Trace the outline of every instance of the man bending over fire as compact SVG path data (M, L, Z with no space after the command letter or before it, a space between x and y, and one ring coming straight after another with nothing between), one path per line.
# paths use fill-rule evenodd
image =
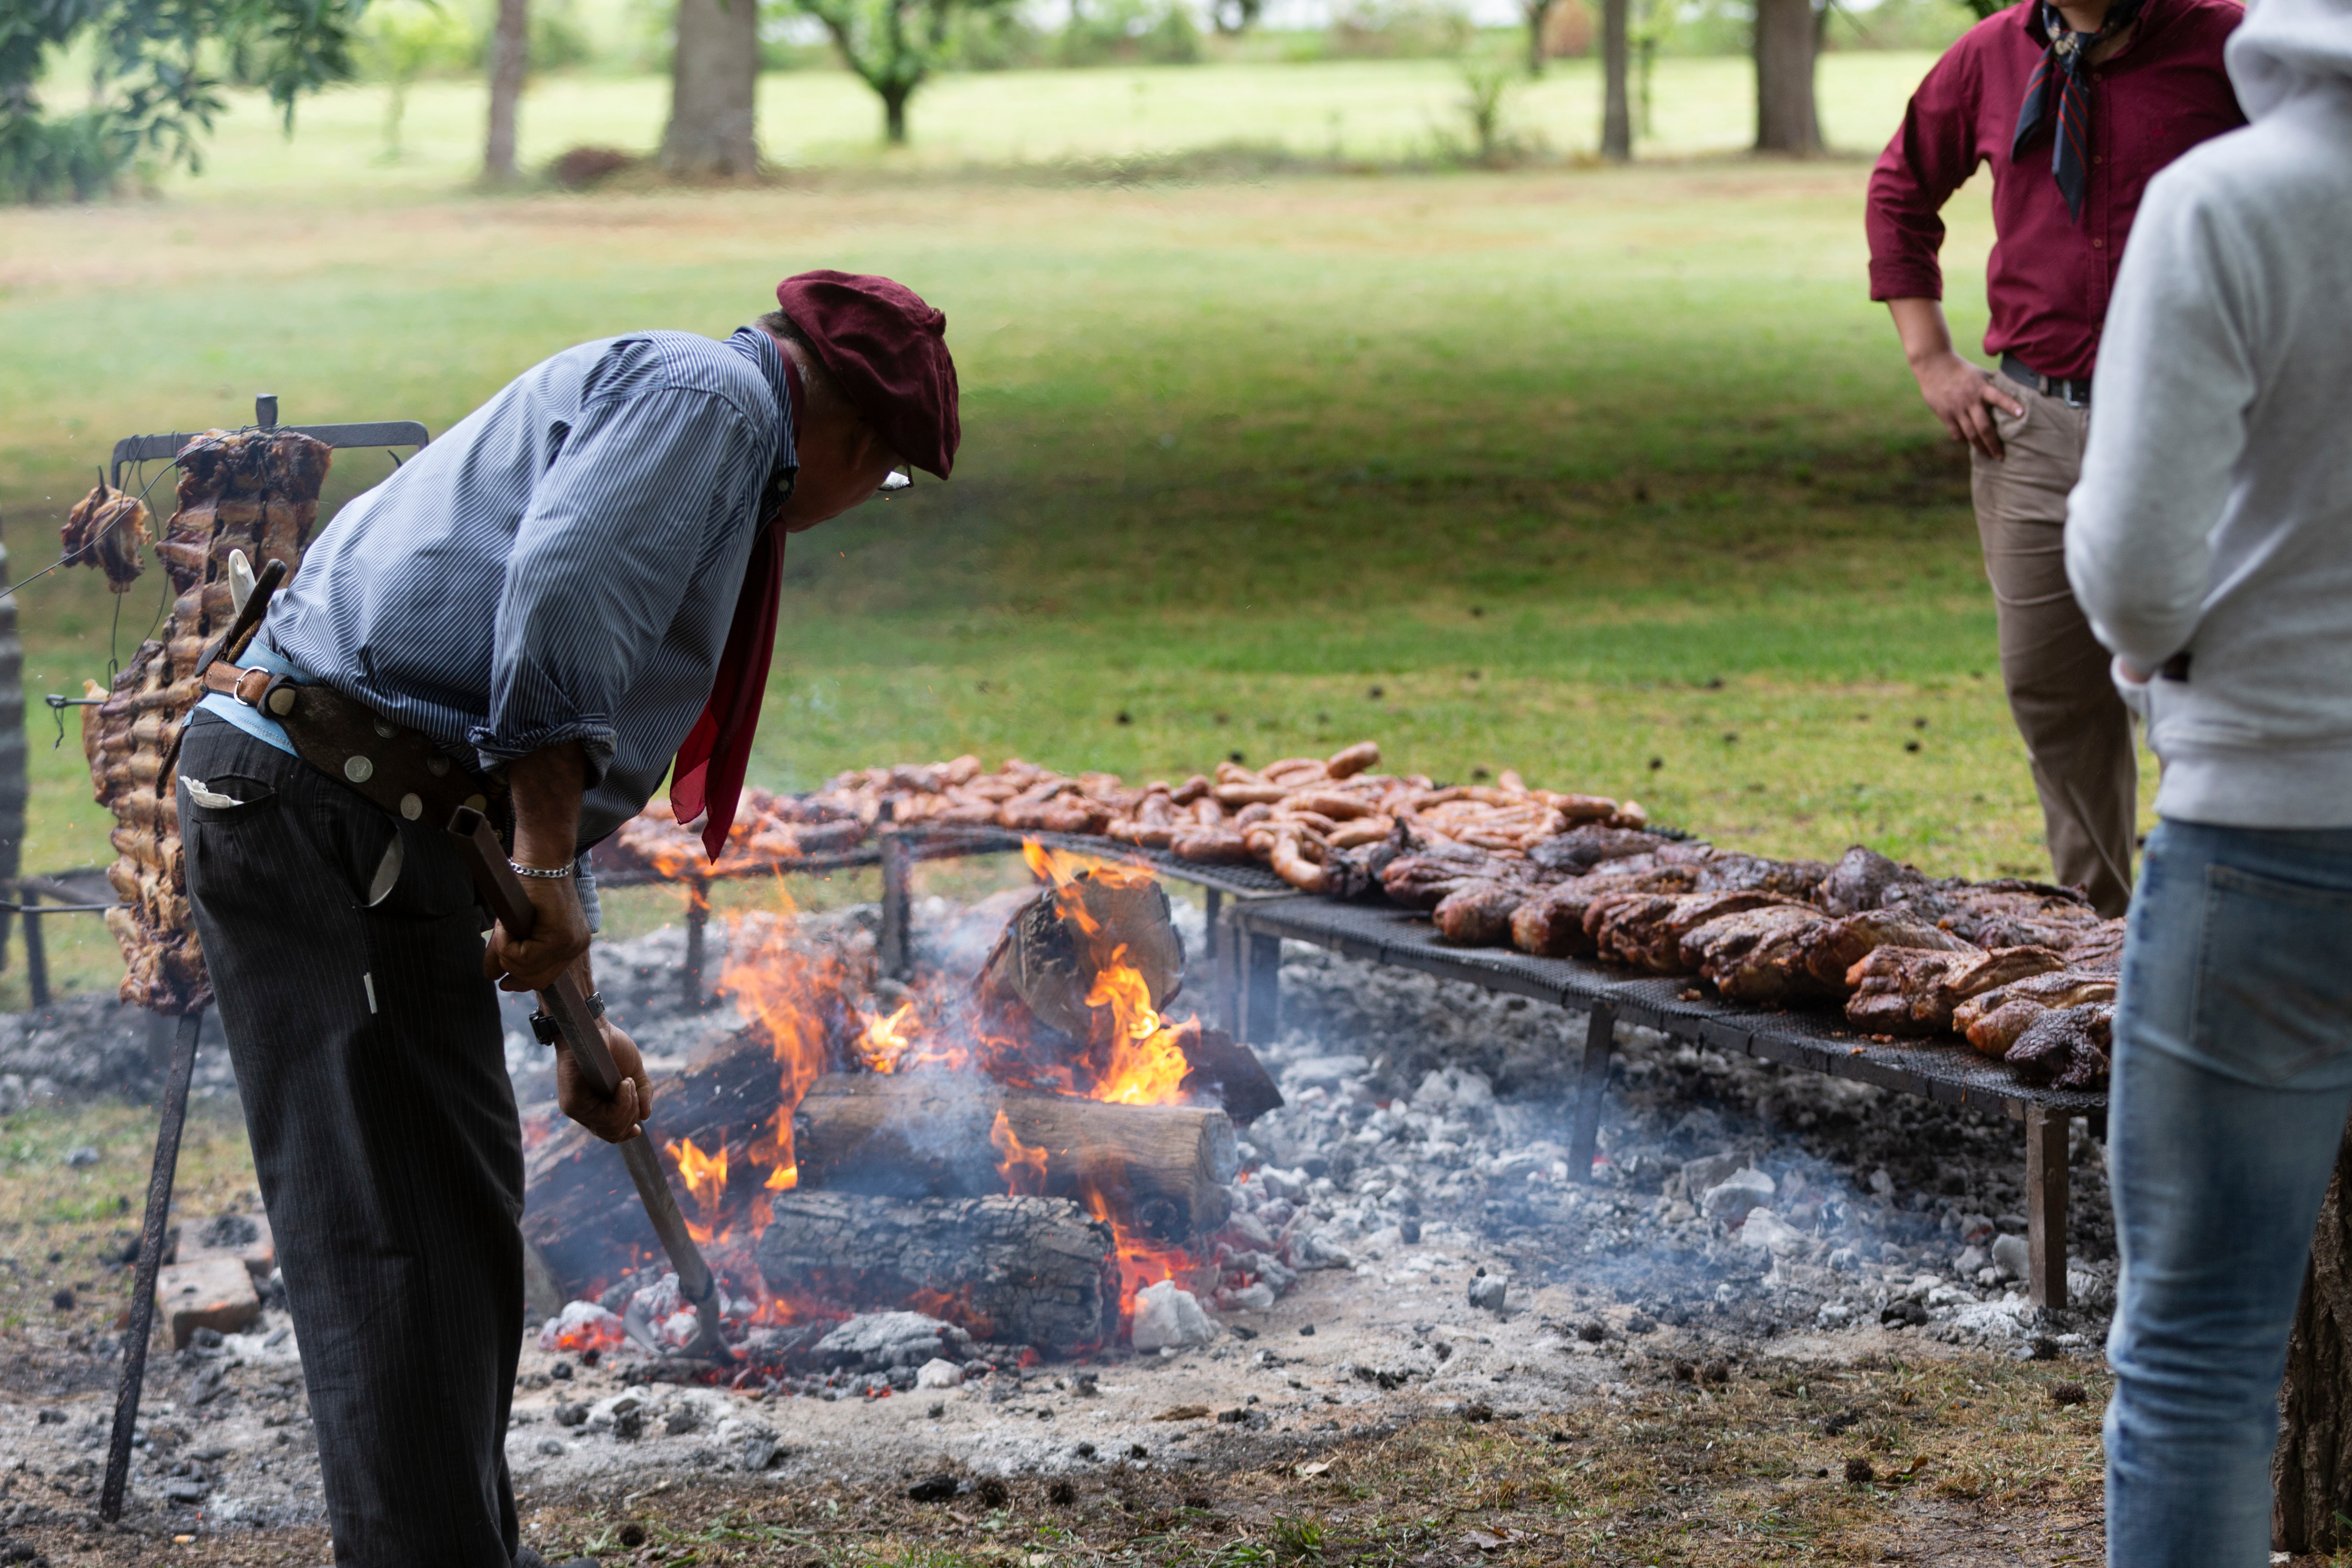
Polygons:
M502 1448L523 1321L522 1150L492 984L528 992L571 970L601 1014L586 956L598 912L583 854L644 807L667 772L678 820L707 814L705 841L716 856L736 809L772 647L784 539L874 496L903 463L947 478L959 439L957 382L940 313L892 280L820 270L784 279L776 311L723 341L663 330L583 344L536 365L332 521L237 668L215 664L179 755L187 888L245 1103L258 1178L280 1253L316 1428L338 1563L496 1568L524 1561ZM510 854L537 915L528 941L493 927L486 949L471 882L429 801L449 797L451 772L511 821ZM562 1110L609 1142L635 1136L651 1101L638 1051L609 1017L600 1019L624 1080L613 1098L597 1096L560 1047L556 1074ZM289 733L272 714L312 706L279 698L285 682L326 687L363 712L337 773L308 762L337 737ZM425 737L403 762L401 731Z

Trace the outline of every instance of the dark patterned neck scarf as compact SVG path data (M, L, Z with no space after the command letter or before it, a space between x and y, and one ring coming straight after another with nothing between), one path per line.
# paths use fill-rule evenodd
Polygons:
M2045 123L2054 121L2053 172L2074 221L2079 222L2087 188L2089 157L2091 94L2086 71L2092 51L2099 43L2130 26L2141 10L2142 0L2115 0L2096 33L2071 31L2058 7L2044 0L2040 14L2049 44L2027 85L2012 143L2012 162L2022 163L2023 152Z

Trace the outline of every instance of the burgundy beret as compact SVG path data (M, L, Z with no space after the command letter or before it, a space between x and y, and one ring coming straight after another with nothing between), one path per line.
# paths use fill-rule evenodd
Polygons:
M814 269L788 277L777 286L778 306L800 330L851 404L904 461L946 480L960 441L958 376L944 340L945 317L911 290L887 277Z

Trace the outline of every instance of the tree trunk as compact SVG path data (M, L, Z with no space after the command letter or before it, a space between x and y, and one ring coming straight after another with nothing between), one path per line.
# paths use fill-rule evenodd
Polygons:
M908 142L906 108L911 89L884 92L884 100L887 141L890 146L903 146Z
M1530 77L1541 77L1546 63L1545 25L1555 0L1523 0L1523 7L1527 20L1528 41L1528 70Z
M759 164L755 131L758 69L757 6L754 0L678 0L673 67L673 105L662 151L663 168L673 175L694 178L740 178L756 174Z
M527 70L529 37L529 0L499 0L490 53L488 114L483 177L493 184L513 181L517 174L517 124L519 103Z
M2352 1220L2343 1206L2348 1176L2352 1176L2352 1136L2343 1144L2315 1232L2311 1262L2293 1329L2280 1396L2281 1431L2273 1463L2274 1549L2329 1556L2352 1544L2352 1532L2342 1521L2352 1513Z
M1811 0L1757 0L1754 38L1758 89L1757 151L1808 157L1822 152L1814 91L1814 67L1817 35Z
M1228 1216L1227 1185L1239 1168L1233 1123L1222 1111L1185 1105L1129 1105L1005 1088L973 1074L828 1074L811 1086L793 1116L793 1150L802 1187L899 1197L971 1197L1006 1192L1076 1199L1159 1240L1176 1242L1217 1229Z
M1112 1230L1067 1200L1023 1197L904 1201L836 1192L793 1191L775 1195L771 1221L758 1242L756 1260L771 1290L789 1297L810 1297L875 1309L911 1308L955 1322L981 1337L1066 1354L1102 1343L1118 1330L1118 1294Z
M1601 154L1612 161L1625 162L1632 157L1633 140L1629 91L1629 12L1631 0L1601 0L1604 109L1601 139Z
M26 708L22 685L22 649L14 595L0 596L0 888L11 885L21 872L21 852L28 793ZM0 968L5 967L9 915L0 910ZM0 543L0 580L5 580L9 563L5 543Z

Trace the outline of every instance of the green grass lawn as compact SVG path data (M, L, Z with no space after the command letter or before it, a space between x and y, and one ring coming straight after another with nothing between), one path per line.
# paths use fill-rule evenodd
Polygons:
M952 74L933 79L912 100L909 147L893 152L881 147L878 99L846 71L772 72L761 79L759 119L764 156L787 171L909 171L1094 162L1242 145L1318 160L1425 161L1468 138L1461 68L1444 59L1343 61L1303 66L1239 64ZM247 96L223 119L205 174L169 180L173 194L213 199L310 194L327 187L436 195L478 171L486 100L478 82L429 80L410 89L396 157L387 145L384 86L352 85L303 103L290 144L268 104ZM587 143L645 152L657 146L667 105L667 79L552 75L532 83L520 111L520 162L534 168L571 147ZM1679 157L1738 151L1754 138L1754 68L1741 57L1666 59L1656 69L1652 134L1641 139L1644 153ZM1825 55L1819 68L1824 135L1834 149L1875 153L1897 123L1905 99L1933 57L1923 52L1859 52ZM1535 152L1589 156L1598 146L1601 84L1592 59L1556 61L1540 80L1512 88L1506 105L1507 131Z
M1855 839L1951 873L2042 870L2038 813L1994 673L1992 627L1959 461L1918 402L1881 310L1864 298L1860 160L1790 166L1730 157L1633 168L1294 176L1118 186L842 166L761 190L482 199L456 188L461 152L377 178L354 147L336 162L329 102L307 107L297 140L225 134L215 172L157 200L92 210L11 211L0 226L0 502L18 573L51 555L54 526L118 434L245 421L258 390L299 421L413 416L441 431L527 364L574 340L651 324L723 333L758 312L782 273L822 264L898 275L945 308L966 394L958 476L794 540L779 654L754 777L802 788L845 766L959 752L1171 775L1376 736L1397 765L1454 778L1515 764L1533 781L1638 797L1658 816L1749 848L1832 856ZM1060 72L944 82L931 103L993 92L957 159L1034 157L1121 73ZM105 675L111 601L87 572L21 593L34 694ZM75 737L59 751L37 708L33 868L102 861L106 819L89 806ZM1859 54L1825 61L1832 133L1857 146L1883 136L1919 62ZM1413 64L1149 72L1148 100L1224 80L1265 83L1270 120L1315 83L1411 82L1438 68ZM1660 104L1685 146L1736 141L1731 61L1664 65ZM547 152L552 99L622 142L649 140L659 93L637 83L552 82L530 110ZM1948 258L1958 332L1979 335L1987 216L1974 191L1954 204ZM1259 134L1232 87L1225 120L1194 128L1201 142ZM350 454L337 468L339 494L382 476L381 455ZM121 606L125 658L159 602L141 591ZM769 80L771 93L848 85L803 72ZM1582 91L1567 68L1541 93Z

